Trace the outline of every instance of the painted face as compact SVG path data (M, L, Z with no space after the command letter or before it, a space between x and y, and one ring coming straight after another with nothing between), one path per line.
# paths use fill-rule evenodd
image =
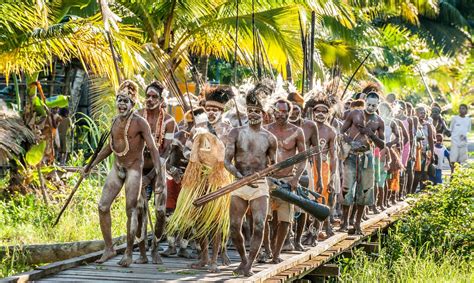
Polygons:
M424 108L419 108L416 110L416 114L419 120L421 121L425 119L426 117L426 112Z
M329 116L329 111L326 106L318 105L313 108L313 116L315 121L322 123L326 122Z
M289 121L293 123L293 122L297 122L301 117L301 110L299 106L295 105L293 105L293 110L292 108L291 114L289 118Z
M119 114L119 115L124 116L128 116L128 114L132 111L133 107L133 104L131 100L128 96L118 94L116 98L116 107Z
M280 124L283 124L287 122L290 115L290 109L287 103L283 102L278 102L279 103L276 103L274 109L275 107L274 115L275 121Z
M440 109L436 107L433 107L431 111L431 117L435 120L437 120L440 116Z
M212 106L206 106L205 109L207 113L209 119L209 123L214 124L220 120L222 113L222 109Z
M463 106L462 105L459 109L460 114L463 116L464 116L466 115L468 110L467 107Z
M248 106L247 109L247 111L248 121L250 125L256 125L262 123L263 118L262 117L262 110L261 108Z
M379 104L379 100L378 98L370 97L371 98L367 98L366 101L365 105L366 105L365 111L369 114L373 114L375 113L377 109Z
M163 100L158 92L159 91L154 88L150 87L147 92L146 95L146 108L150 110L154 109L160 105L163 101Z

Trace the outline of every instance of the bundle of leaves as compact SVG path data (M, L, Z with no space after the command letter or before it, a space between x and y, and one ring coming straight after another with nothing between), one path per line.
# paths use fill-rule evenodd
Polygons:
M473 229L474 201L474 164L469 167L458 167L453 175L451 180L444 184L429 187L428 192L421 195L407 216L403 220L398 222L394 230L390 236L390 246L393 256L397 257L397 251L401 250L401 246L408 245L414 248L419 252L431 253L438 257L442 257L449 253L453 253L466 258L471 258L474 254L474 236Z

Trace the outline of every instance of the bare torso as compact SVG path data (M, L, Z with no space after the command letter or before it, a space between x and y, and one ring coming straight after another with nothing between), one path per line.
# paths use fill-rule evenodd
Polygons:
M144 119L136 114L130 114L132 115L127 134L128 142L128 147L129 149L126 155L122 156L115 154L116 161L119 166L126 168L140 170L143 165L143 151L145 146L143 134L143 123L147 123ZM120 153L126 149L127 140L125 138L124 134L128 119L116 118L112 126L110 142L114 151Z
M277 156L277 161L280 162L288 158L293 156L297 153L297 149L298 139L304 138L304 134L302 129L294 125L287 123L282 127L276 123L268 124L267 130L276 136L278 145ZM278 171L275 175L275 177L284 177L293 176L294 172L294 166Z
M232 130L234 133L231 138L235 135L235 153L234 157L235 161L235 166L240 173L244 176L249 175L264 169L269 165L268 153L276 146L276 139L272 133L262 128L258 131L256 131L247 126L243 126Z

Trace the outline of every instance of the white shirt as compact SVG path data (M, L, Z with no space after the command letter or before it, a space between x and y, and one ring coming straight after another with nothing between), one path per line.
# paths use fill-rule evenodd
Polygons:
M457 145L465 143L467 144L467 134L471 129L471 118L466 116L467 117L461 117L456 115L452 118L450 126L451 135L451 139L453 143L457 144Z

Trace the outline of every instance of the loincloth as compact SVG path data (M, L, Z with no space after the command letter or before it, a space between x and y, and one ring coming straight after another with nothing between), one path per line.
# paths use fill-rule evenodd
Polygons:
M235 196L247 201L249 201L265 196L265 197L269 197L269 188L268 183L266 179L261 179L251 183L258 186L256 187L258 188L254 188L248 185L246 185L232 192L231 191L231 196Z
M373 205L374 199L374 193L373 189L375 181L374 159L371 150L361 154L355 154L351 153L344 162L344 172L343 189L346 193L344 197L344 205L351 205L355 203L358 205Z
M325 204L327 205L329 201L329 187L328 189L330 174L330 167L329 162L325 160L326 161L322 161L322 165L321 169L322 173L322 191L317 193L320 193L322 197L317 200L320 203ZM313 184L314 188L318 188L318 177L319 179L317 167L315 164L312 169L313 171Z
M269 211L271 211L272 212L268 215L271 216L273 212L276 212L278 221L291 223L293 222L294 212L294 205L275 197L271 197L271 203ZM280 178L279 179L283 181L288 182L293 178L291 175L290 177L286 177Z

